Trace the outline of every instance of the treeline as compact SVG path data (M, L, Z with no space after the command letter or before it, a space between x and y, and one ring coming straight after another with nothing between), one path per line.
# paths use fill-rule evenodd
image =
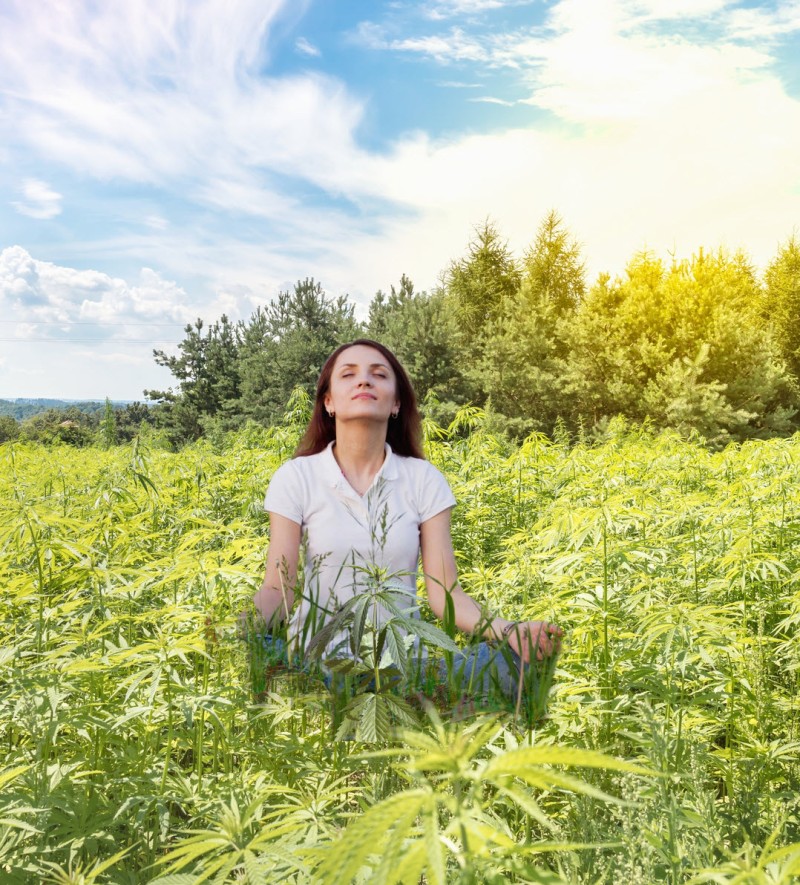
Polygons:
M106 447L130 441L141 432L143 427L153 427L156 422L156 410L146 404L136 402L120 407L106 399L105 403L79 403L66 406L62 404L43 408L35 403L26 404L30 413L20 419L10 414L0 414L0 443L19 439L43 443L48 445L62 443L79 447L91 445Z
M12 400L0 399L0 416L9 416L18 421L22 421L26 419L49 409L62 410L73 407L90 414L103 411L105 406L103 401L67 401L56 399L37 398L39 399L18 399Z
M486 409L497 426L518 437L534 431L598 435L613 416L701 435L711 444L793 433L800 425L800 241L794 236L781 247L761 280L745 254L701 251L689 259L664 262L647 253L636 254L620 278L603 274L589 287L580 249L555 212L550 212L522 257L513 256L494 224L487 222L477 229L464 257L449 264L433 292L417 292L407 276L388 292L376 292L365 321L358 321L348 297L330 298L313 278L304 280L244 321L233 323L225 316L208 327L200 320L187 328L176 357L154 350L155 361L169 369L178 384L171 390L145 392L160 404L158 419L176 445L253 421L268 424L280 419L297 384L311 392L324 359L338 344L362 335L381 340L394 350L409 371L428 414L444 422L467 402Z

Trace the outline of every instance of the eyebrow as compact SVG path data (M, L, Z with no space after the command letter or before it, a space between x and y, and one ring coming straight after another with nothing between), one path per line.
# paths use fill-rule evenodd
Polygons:
M372 369L380 367L388 369L390 367L386 364L381 362L375 362L368 365ZM356 368L360 365L356 363L347 363L339 367L340 371L347 368Z

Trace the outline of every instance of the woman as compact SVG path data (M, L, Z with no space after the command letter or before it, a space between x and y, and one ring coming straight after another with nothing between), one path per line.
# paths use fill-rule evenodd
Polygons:
M270 539L266 575L254 599L256 610L269 626L291 617L289 637L300 654L316 630L320 612L330 612L361 589L375 569L407 591L411 605L416 606L416 575L420 552L429 605L438 619L444 616L447 592L451 593L456 626L468 634L480 630L482 639L493 642L505 640L522 661L549 656L558 650L562 630L544 621L513 622L502 617L485 618L479 605L459 587L450 529L451 511L456 502L444 477L422 455L420 423L414 392L405 370L387 347L365 338L339 347L327 360L319 376L312 419L293 459L280 467L273 477L264 502L270 517ZM304 540L306 557L303 599L292 616L295 584L301 546ZM345 645L347 637L340 637L334 647ZM489 648L482 644L480 652L484 659Z

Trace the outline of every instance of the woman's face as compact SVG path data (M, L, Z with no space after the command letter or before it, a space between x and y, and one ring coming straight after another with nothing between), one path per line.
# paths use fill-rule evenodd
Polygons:
M400 403L397 394L396 375L387 360L380 351L365 345L354 345L341 352L335 361L328 391L324 399L325 408L341 421L360 419L370 419L384 422L399 409Z

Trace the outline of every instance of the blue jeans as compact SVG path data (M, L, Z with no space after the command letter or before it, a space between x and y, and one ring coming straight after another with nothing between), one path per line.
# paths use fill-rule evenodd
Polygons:
M437 665L437 676L442 683L447 684L459 695L486 699L494 692L511 699L517 695L520 669L520 658L507 648L503 651L485 641L464 650L453 657L452 667L453 677L448 680L448 665L445 659L440 660ZM299 656L290 662L285 640L270 634L251 635L251 641L258 641L269 659L280 661L288 666L308 672L308 667ZM329 689L332 684L332 675L323 668L323 680Z
M504 652L484 641L464 650L460 655L454 656L453 666L455 686L459 686L464 695L486 699L494 692L504 695L508 699L517 695L520 670L520 658L507 647ZM447 678L447 664L444 660L439 663L439 671L442 678Z

